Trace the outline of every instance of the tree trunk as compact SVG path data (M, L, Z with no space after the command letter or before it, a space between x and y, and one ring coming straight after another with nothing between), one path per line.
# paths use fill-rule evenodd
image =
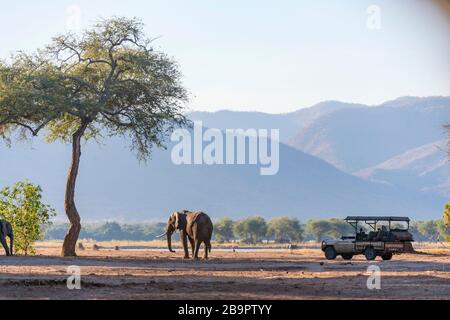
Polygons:
M80 217L76 208L74 199L75 195L76 180L77 178L81 154L81 139L83 136L88 124L83 122L79 129L73 134L72 143L72 158L70 167L68 173L66 185L65 200L65 211L70 223L69 230L65 236L61 253L63 257L72 257L76 256L76 245L81 228Z

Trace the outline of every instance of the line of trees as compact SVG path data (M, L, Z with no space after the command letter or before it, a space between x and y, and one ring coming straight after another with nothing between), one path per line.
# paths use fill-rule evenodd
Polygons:
M92 239L98 241L124 240L135 241L148 241L155 240L157 235L162 234L166 224L164 223L151 223L129 224L120 224L116 222L107 222L102 224L98 223L88 224L84 224L80 232L80 239ZM68 226L67 224L56 224L49 226L46 230L45 240L63 240Z
M229 218L223 218L214 222L214 240L221 243L234 241L242 243L255 244L265 241L273 241L277 243L286 243L306 241L320 241L324 239L337 239L344 235L350 235L354 232L353 228L344 221L335 218L327 219L310 220L303 224L297 218L279 217L267 221L262 217L254 216L235 221ZM80 239L92 239L98 241L124 240L137 241L147 241L156 239L156 236L164 232L165 223L120 224L115 222L109 222L101 224L87 224L81 229ZM450 234L450 223L446 226L444 220L431 220L427 221L418 221L411 223L410 230L416 241L444 241ZM63 240L67 228L67 224L54 224L46 230L46 240ZM450 209L450 205L447 205L447 213Z
M276 242L283 243L301 241L304 239L304 229L297 218L281 217L275 218L268 222L263 217L256 216L234 221L229 218L225 218L218 220L215 224L215 240L219 242L227 242L235 240L239 240L241 242L255 244L264 240L273 240Z

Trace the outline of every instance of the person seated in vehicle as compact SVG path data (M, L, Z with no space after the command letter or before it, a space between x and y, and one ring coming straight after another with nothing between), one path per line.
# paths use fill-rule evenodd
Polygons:
M364 228L360 228L360 230L357 236L357 240L360 241L365 241L367 239L367 235L363 229Z
M378 228L377 234L375 238L375 241L381 241L385 240L386 237L387 239L388 233L386 226L382 226L382 229Z
M381 234L380 239L382 241L387 241L389 234L389 233L386 226L382 226L381 230Z
M378 228L373 240L376 241L380 241L382 238L382 230L379 228Z

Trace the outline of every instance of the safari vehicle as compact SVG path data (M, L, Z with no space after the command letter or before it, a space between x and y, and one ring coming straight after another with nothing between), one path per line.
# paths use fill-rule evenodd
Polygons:
M322 241L322 250L328 260L333 260L340 254L344 260L351 260L354 255L364 254L367 260L374 260L378 255L384 260L391 260L394 254L399 254L413 251L412 244L413 239L412 235L409 231L410 219L407 217L394 217L390 216L386 217L379 216L375 217L363 216L350 216L344 220L353 227L355 232L355 236L343 236L341 240L327 241ZM370 232L366 234L367 225ZM392 228L392 223L395 223L395 228ZM377 229L381 225L383 226Z

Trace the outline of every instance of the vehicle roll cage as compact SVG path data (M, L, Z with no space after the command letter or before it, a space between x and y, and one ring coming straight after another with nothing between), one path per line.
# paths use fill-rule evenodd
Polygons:
M406 222L407 224L407 230L409 230L410 224L410 219L407 217L380 216L379 216L348 216L348 217L344 219L347 223L349 223L355 230L357 234L358 222L363 222L368 225L375 231L377 230L377 224L380 222L388 222L389 224L389 230L391 230L391 223L394 222Z

